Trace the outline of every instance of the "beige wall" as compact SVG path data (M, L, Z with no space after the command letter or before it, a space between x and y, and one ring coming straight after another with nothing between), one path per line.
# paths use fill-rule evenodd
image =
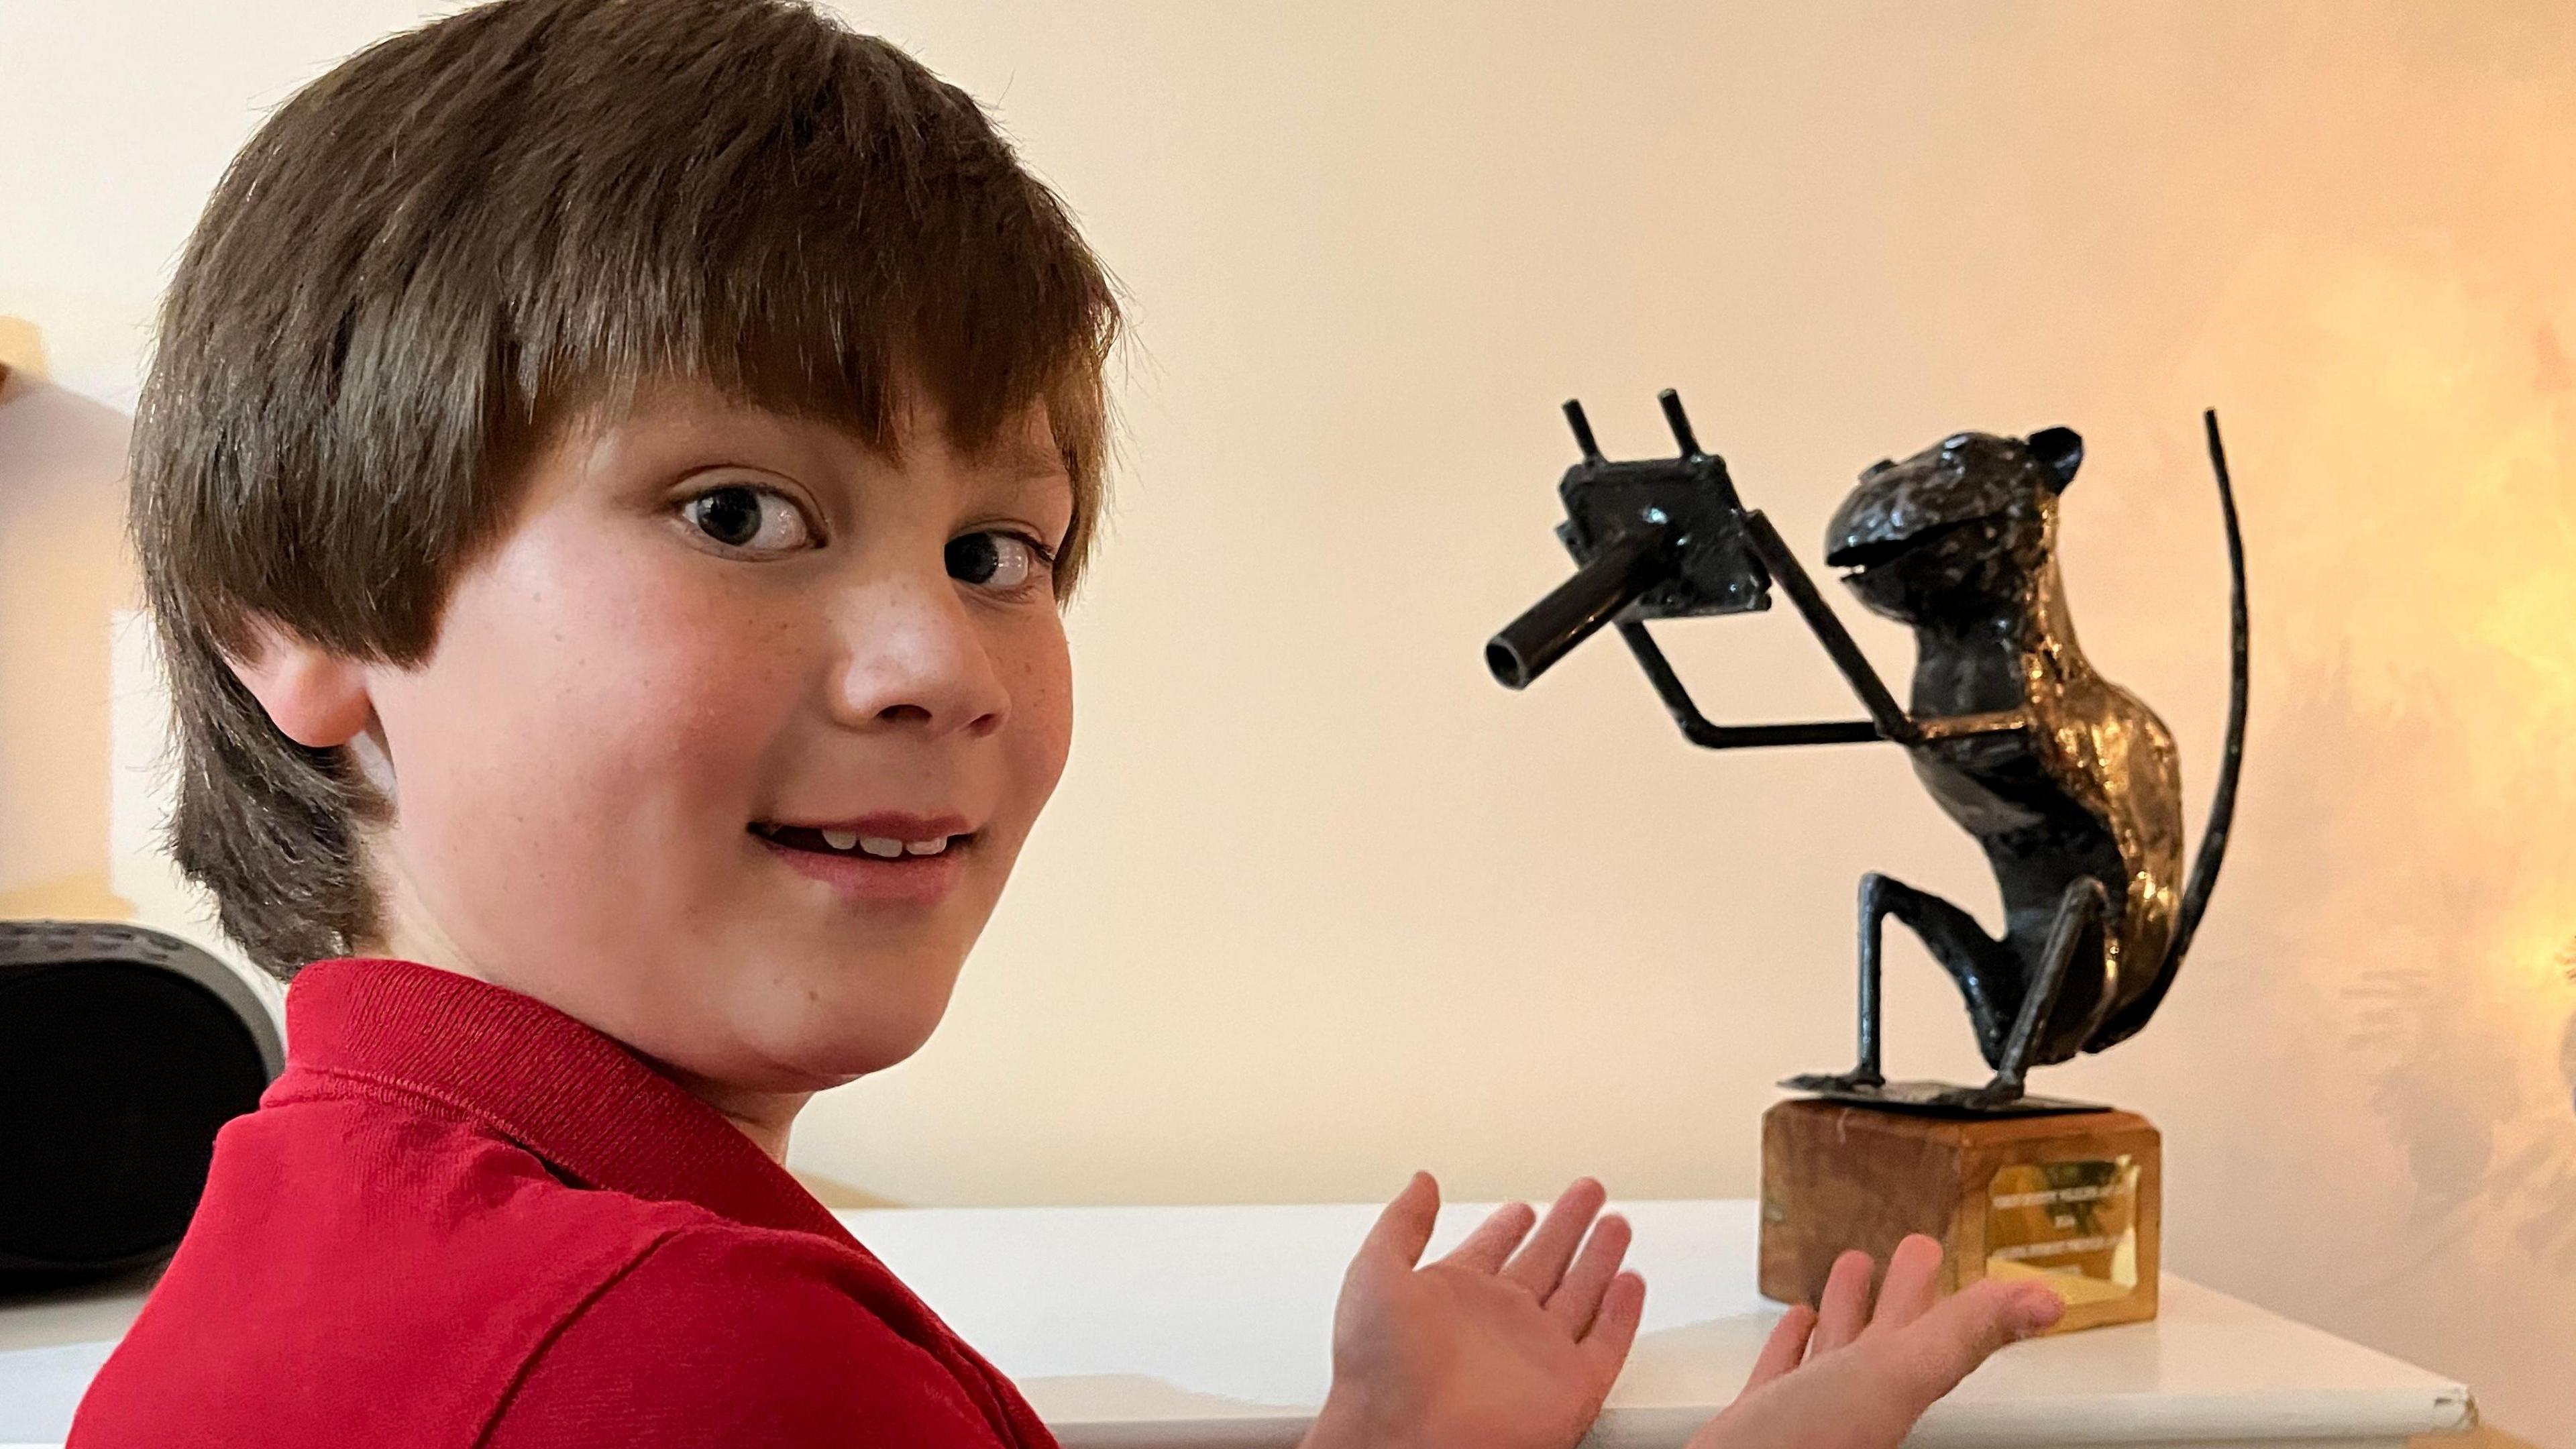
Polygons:
M2576 1342L2576 631L2576 276L2576 21L2557 3L1495 7L922 4L852 7L991 103L1078 210L1132 293L1139 340L1123 390L1129 438L1108 552L1074 623L1084 697L1074 766L937 1040L914 1064L820 1100L795 1139L798 1167L902 1203L1373 1198L1427 1164L1461 1195L1539 1194L1586 1170L1630 1197L1745 1194L1772 1080L1847 1056L1853 880L1883 868L1995 917L1980 859L1883 748L1705 757L1682 745L1623 656L1596 644L1520 697L1483 677L1479 643L1566 566L1547 530L1569 448L1554 405L1580 393L1614 454L1661 450L1652 391L1676 384L1746 490L1807 556L1854 469L1960 428L2080 427L2092 457L2067 502L2065 560L2087 649L2175 725L2198 816L2224 711L2224 552L2195 422L2205 403L2227 418L2253 565L2258 687L2239 842L2198 949L2155 1030L2046 1084L2144 1110L2168 1130L2172 1267L2474 1382L2496 1422L2554 1447L2576 1447L2576 1387L2557 1366ZM0 311L43 328L58 381L114 405L130 398L135 327L206 187L262 106L415 7L312 0L216 21L203 6L135 1L0 11L0 104ZM1782 616L1668 630L1705 701L1731 719L1795 717L1846 706L1818 651ZM1892 1064L1925 1075L1978 1069L1953 993L1910 942L1892 953ZM1885 671L1907 667L1902 633L1846 611ZM90 621L7 616L0 649Z

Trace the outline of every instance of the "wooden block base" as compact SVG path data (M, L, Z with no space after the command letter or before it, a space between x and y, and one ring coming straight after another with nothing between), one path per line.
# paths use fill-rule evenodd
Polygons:
M1925 1233L1943 1244L1942 1292L1990 1277L2035 1277L2047 1280L2069 1304L2055 1332L2150 1319L2156 1312L2160 1226L2160 1134L2142 1117L2118 1110L1986 1119L1910 1112L1808 1098L1778 1102L1764 1115L1759 1287L1774 1301L1814 1303L1836 1255L1856 1247L1881 1260L1909 1233Z

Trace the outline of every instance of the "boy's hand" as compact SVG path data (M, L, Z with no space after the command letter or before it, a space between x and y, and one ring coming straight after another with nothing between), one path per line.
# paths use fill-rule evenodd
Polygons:
M1615 1214L1593 1223L1606 1198L1602 1185L1586 1177L1571 1185L1532 1232L1534 1211L1517 1202L1498 1209L1443 1259L1417 1267L1433 1231L1439 1190L1428 1174L1418 1173L1383 1213L1348 1270L1335 1315L1332 1386L1305 1449L1469 1446L1473 1449L1568 1449L1589 1429L1633 1342L1642 1310L1644 1281L1618 1269L1631 1240L1628 1224Z
M1693 1437L1686 1449L1896 1449L1922 1413L1995 1350L2057 1322L2063 1302L2043 1284L1981 1281L1935 1304L1941 1249L1929 1236L1907 1237L1892 1253L1873 1316L1867 1299L1874 1262L1863 1252L1846 1253L1834 1263L1817 1309L1794 1307L1778 1324L1737 1400Z

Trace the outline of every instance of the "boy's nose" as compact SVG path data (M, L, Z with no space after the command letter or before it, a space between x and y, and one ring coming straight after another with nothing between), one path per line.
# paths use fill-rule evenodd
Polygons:
M943 577L933 580L907 581L865 591L845 606L839 626L845 646L831 688L831 709L837 721L853 728L909 727L933 738L958 733L981 737L1001 728L1012 701L985 635L952 582Z

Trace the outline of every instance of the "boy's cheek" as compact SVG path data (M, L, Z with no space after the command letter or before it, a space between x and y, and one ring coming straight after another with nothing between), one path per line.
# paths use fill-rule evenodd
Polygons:
M1007 667L1016 720L1016 764L1040 782L1039 799L1041 804L1060 776L1069 754L1073 724L1073 682L1070 649L1060 615L1051 615L1034 626Z
M1060 622L1053 618L986 636L1012 695L1012 717L997 750L1004 790L991 860L929 928L860 952L832 922L781 921L762 862L747 857L744 828L771 788L792 784L828 731L809 718L828 641L754 602L610 569L589 576L560 559L552 570L500 569L458 590L430 664L396 682L384 701L397 769L400 852L434 905L463 915L449 934L496 977L546 998L664 1058L714 1077L783 1065L855 1075L910 1056L941 1019L958 971L1020 847L1065 767L1071 739L1072 666ZM625 987L572 970L583 961L619 960ZM733 960L743 969L710 979L709 960ZM709 1034L711 1016L734 1026Z
M374 693L395 768L395 830L410 865L450 881L428 893L502 918L478 923L503 936L516 933L508 915L539 881L556 909L576 916L594 905L587 877L601 872L667 890L684 884L667 876L682 856L735 846L731 838L688 841L742 810L780 699L788 695L777 650L746 643L748 623L665 581L544 546L554 540L541 531L508 540L488 567L462 577L444 613L438 646L423 665L382 676Z

